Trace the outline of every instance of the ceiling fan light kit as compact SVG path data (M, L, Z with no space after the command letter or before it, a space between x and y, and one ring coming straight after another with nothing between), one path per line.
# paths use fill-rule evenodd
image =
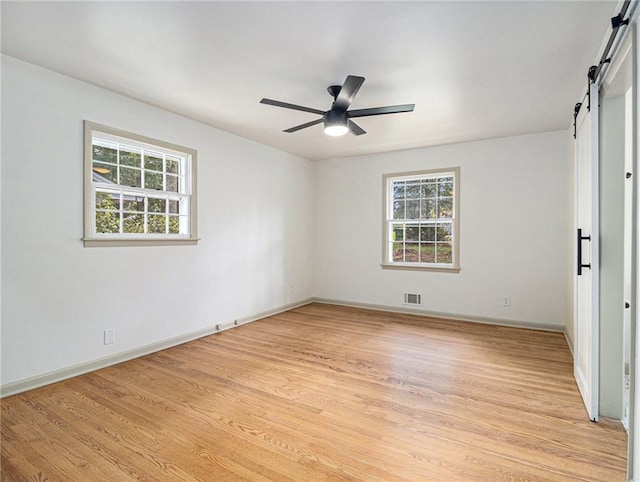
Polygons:
M328 135L333 137L337 137L342 136L349 132L349 128L345 125L335 124L331 125L325 125L324 132Z
M336 111L330 110L323 115L324 129L325 134L336 137L344 135L349 131L347 114L346 111Z
M322 117L313 121L286 129L282 132L291 133L317 124L324 123L324 132L330 136L341 136L349 132L357 136L367 133L350 118L407 112L414 111L415 104L409 104L362 109L350 111L348 110L356 94L366 78L348 75L342 86L333 85L328 87L327 90L334 100L330 109L326 111L264 98L259 103L321 115Z

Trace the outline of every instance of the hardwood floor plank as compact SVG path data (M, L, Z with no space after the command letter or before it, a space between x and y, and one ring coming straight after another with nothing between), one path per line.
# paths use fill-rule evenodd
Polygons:
M183 345L0 401L2 412L1 481L43 480L116 481L227 481L244 480L311 481L342 480L385 481L624 481L626 472L626 435L620 424L606 419L596 424L589 422L573 378L571 355L561 334L317 304L311 304Z
M162 417L164 424L161 431L166 437L172 439L171 445L178 444L188 447L188 451L202 453L203 459L218 464L225 451L237 452L237 448L252 442L254 437L264 436L245 421L243 412L234 408L229 414L224 406L216 404L211 398L203 397L204 403L200 403L200 397L193 397L193 390L187 391L181 385L184 381L179 374L167 372L166 383L155 382L152 392L137 388L137 396L130 401L136 405L144 404L147 410L157 412L157 417ZM280 466L276 460L265 447L260 446L243 457L244 472L249 465L255 475L262 475L267 480L289 480L285 474L279 472ZM146 374L160 370L161 365L154 368L145 368L139 372L128 370L127 374L131 382L121 379L113 379L114 383L131 384L132 389L142 383ZM213 450L216 456L207 455L207 450ZM226 466L232 466L231 462L226 462ZM213 436L219 437L219 441L213 438ZM175 377L172 382L169 376ZM139 375L140 382L136 381ZM223 410L218 410L219 405ZM296 457L290 457L295 461Z

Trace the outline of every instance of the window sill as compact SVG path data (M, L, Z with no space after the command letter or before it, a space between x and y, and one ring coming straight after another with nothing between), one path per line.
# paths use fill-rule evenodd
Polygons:
M427 266L416 264L409 264L387 263L381 263L381 267L384 269L409 270L420 271L445 272L450 273L460 273L460 267L456 266L447 267L445 266Z
M84 247L127 247L150 246L192 246L197 245L200 238L190 238L168 239L164 238L160 239L144 239L140 238L128 239L117 239L95 238L83 238Z

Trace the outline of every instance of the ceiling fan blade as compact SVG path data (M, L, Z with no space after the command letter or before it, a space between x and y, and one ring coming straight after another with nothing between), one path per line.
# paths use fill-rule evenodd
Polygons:
M364 77L353 76L349 75L346 79L340 90L340 91L333 104L332 109L343 110L347 110L351 104L355 96L362 85L365 79Z
M348 115L350 118L370 116L398 113L407 112L411 112L414 110L415 104L406 104L402 105L388 106L383 107L371 108L354 110L348 111Z
M315 114L324 115L325 112L317 109L302 106L283 102L266 98L263 98L260 103L268 105L306 112Z
M320 123L323 122L323 118L321 118L307 123L292 127L283 131L283 132L292 133L300 130Z
M350 120L348 122L348 127L351 133L357 136L359 135L366 134L366 131L364 130L354 122Z

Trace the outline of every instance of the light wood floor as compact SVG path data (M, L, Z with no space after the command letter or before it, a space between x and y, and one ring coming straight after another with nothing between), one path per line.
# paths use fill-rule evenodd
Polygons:
M620 425L611 421L589 422L572 377L571 355L561 334L448 321L317 304L312 304L184 345L40 389L2 399L2 480L118 481L332 480L493 481L625 481L626 437Z

